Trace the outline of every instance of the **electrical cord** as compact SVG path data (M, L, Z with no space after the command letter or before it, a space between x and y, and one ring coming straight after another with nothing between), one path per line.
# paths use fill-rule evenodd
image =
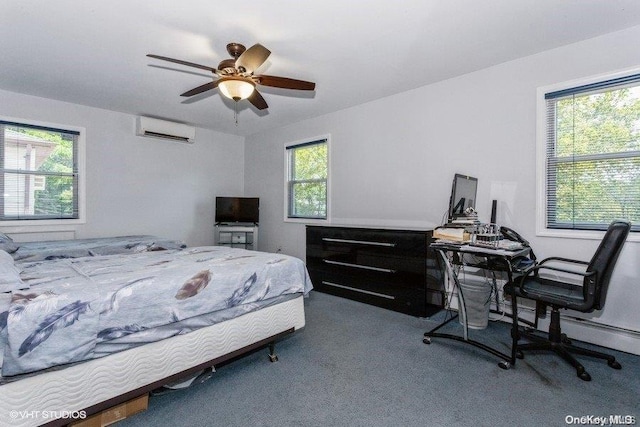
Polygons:
M506 302L504 297L498 289L497 279L495 271L485 271L485 279L492 289L492 294L495 298L496 306L496 310L501 315L496 318L489 318L489 320L494 321L502 321L506 315ZM491 277L487 277L490 272Z
M441 218L441 224L444 225L448 222L448 218L449 212L447 209L443 214Z

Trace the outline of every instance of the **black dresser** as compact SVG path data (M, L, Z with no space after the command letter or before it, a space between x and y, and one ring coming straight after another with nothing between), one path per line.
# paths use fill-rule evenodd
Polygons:
M428 248L432 238L432 230L423 231L323 226L306 226L306 263L315 290L352 299L420 317L426 317L440 310L444 303L443 273L435 252Z

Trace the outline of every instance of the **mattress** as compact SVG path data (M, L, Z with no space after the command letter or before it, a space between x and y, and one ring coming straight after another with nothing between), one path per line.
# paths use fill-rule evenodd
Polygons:
M52 421L52 416L69 414L136 390L163 379L274 336L290 329L297 330L305 326L303 295L184 335L177 336L68 367L57 371L47 372L0 386L0 423L13 426L34 426Z
M104 356L106 350L120 351L123 345L138 345L166 338L174 333L181 334L188 332L180 323L178 330L165 328L173 323L186 322L195 317L236 307L242 312L257 309L262 302L283 295L309 292L311 285L304 264L298 259L284 255L219 247L200 247L176 251L147 252L20 263L22 284L31 288L11 292L10 301L2 298L0 333L4 346L2 365L2 377L9 377Z

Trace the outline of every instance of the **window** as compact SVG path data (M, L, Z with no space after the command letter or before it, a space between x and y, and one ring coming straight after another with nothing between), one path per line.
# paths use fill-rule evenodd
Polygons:
M78 172L78 143L80 132L73 130L66 130L28 124L5 121L0 121L0 195L0 220L9 222L24 220L71 220L79 218Z
M314 219L327 220L328 214L328 138L286 146L287 172L287 219Z
M551 91L544 91L545 121L544 143L545 147L544 163L545 229L594 230L605 230L613 219L626 219L632 221L632 231L640 231L640 74L633 74Z

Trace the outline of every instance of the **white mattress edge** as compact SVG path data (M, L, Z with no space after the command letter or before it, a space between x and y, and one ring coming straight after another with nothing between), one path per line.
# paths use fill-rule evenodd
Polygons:
M187 334L159 341L59 370L45 373L0 386L0 425L15 426L27 426L40 425L51 421L50 412L78 411L154 382L237 350L291 328L299 329L305 326L303 295Z

